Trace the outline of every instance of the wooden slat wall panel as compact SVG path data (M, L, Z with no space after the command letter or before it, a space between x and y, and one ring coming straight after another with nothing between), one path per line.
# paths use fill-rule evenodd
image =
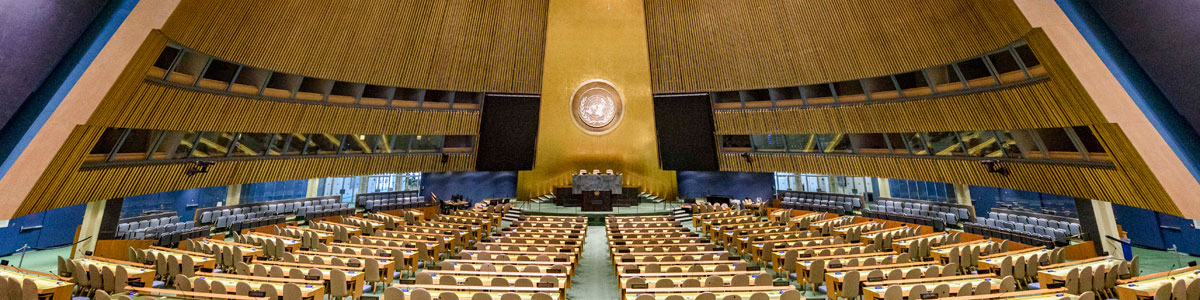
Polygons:
M162 29L173 40L199 51L236 62L277 71L330 79L390 86L444 90L531 93L540 93L548 0L502 0L482 1L460 0L398 0L388 1L366 0L183 0Z
M909 0L853 0L729 1L709 0L691 1L645 0L653 89L655 93L699 92L792 86L877 76L914 70L967 58L1007 45L1032 29L1013 1Z
M469 171L474 169L476 154L450 154L448 162L442 163L440 153L378 156L310 157L279 159L261 159L220 161L209 168L209 173L188 177L184 172L193 165L184 163L114 167L80 170L82 160L102 131L104 127L80 125L72 132L70 140L80 143L70 143L59 152L51 166L16 212L16 216L93 201L136 195L186 189L247 183L329 177L352 176L384 173Z
M1062 93L1052 79L1018 86L970 94L910 101L824 107L752 110L714 111L714 120L718 135L751 134L882 133L889 132L923 132L1062 127L1102 123L1106 121L1094 105L1084 105L1091 100L1083 95Z
M1079 165L1009 162L1003 163L1012 173L1008 177L988 172L977 160L839 155L772 154L751 154L753 163L749 163L737 153L721 153L720 158L721 170L743 172L790 172L905 179L1007 188L1093 199L1180 215L1179 210L1157 183L1153 176L1146 177L1148 172L1130 172L1140 168L1132 167L1105 168Z
M299 103L257 99L191 90L144 81L135 85L125 99L106 99L96 113L88 123L113 127L151 129L222 131L233 132L377 134L477 135L481 114L476 111L441 111L385 109Z

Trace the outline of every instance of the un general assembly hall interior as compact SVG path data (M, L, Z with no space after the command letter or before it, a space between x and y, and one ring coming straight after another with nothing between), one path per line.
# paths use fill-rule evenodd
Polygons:
M0 0L0 300L223 299L246 300L991 300L1200 300L1200 45L1200 2L1187 0L690 0Z

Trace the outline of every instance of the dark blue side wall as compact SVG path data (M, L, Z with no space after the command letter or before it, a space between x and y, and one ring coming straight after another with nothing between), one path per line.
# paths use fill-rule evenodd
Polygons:
M1186 1L1124 1L1102 0L1055 0L1060 7L1125 90L1142 111L1196 180L1200 180L1200 137L1193 126L1200 122L1190 123L1176 107L1183 107L1192 119L1200 119L1196 114L1195 94L1186 94L1185 89L1194 88L1193 72L1177 73L1161 67L1166 66L1177 67L1195 64L1195 55L1189 50L1197 47L1194 43L1178 42L1197 40L1197 36L1172 36L1196 31L1200 24L1194 16L1194 8L1197 4ZM1182 93L1186 96L1176 102L1180 105L1175 106L1139 63L1139 59L1153 63L1150 67L1161 78L1186 79L1166 86L1174 93ZM1130 52L1110 26L1116 26L1117 31L1131 38L1140 54ZM1178 52L1184 55L1158 57L1163 48L1144 53L1140 51L1162 47L1178 47L1164 51L1168 53ZM1092 6L1096 5L1105 11L1107 21ZM1178 22L1192 22L1189 24L1162 26ZM1179 57L1187 61L1170 61Z
M76 228L81 224L87 203L73 206L59 208L11 219L8 226L0 229L0 256L9 255L26 245L36 250L71 244ZM23 228L31 228L27 230L20 230Z
M114 0L108 2L66 53L49 74L44 79L34 92L26 98L22 98L20 106L0 130L0 177L4 177L15 160L62 101L66 95L132 10L139 0ZM41 3L50 1L28 1L12 0L1 2L0 7L8 7L9 3ZM38 22L53 23L55 19L39 19ZM52 1L56 2L96 2L95 1ZM20 60L25 58L17 55L13 60ZM2 13L0 20L6 20ZM7 31L0 36L7 36ZM39 52L45 49L34 49ZM5 72L3 76L11 76ZM21 13L15 10L11 13ZM0 29L7 30L7 26Z
M421 179L421 195L429 197L432 192L442 200L448 200L453 194L459 194L475 202L483 199L494 198L507 198L516 197L517 172L511 171L495 171L493 172L455 172L433 173L423 173Z
M1196 229L1192 220L1163 213L1140 208L1116 204L1112 204L1117 224L1126 232L1128 237L1134 245L1147 248L1163 250L1176 247L1178 251L1194 255L1200 255L1200 230Z
M123 201L121 218L133 217L141 215L143 211L154 210L175 211L180 217L180 221L191 221L194 217L195 209L215 206L226 199L228 188L224 186L183 190L127 197Z
M253 203L288 199L303 198L306 196L308 180L291 180L289 181L266 182L243 184L241 188L240 203Z
M1006 206L1017 207L1040 212L1044 209L1056 211L1056 215L1076 217L1078 213L1075 206L1073 197L992 187L976 186L969 186L969 191L977 216L986 216L993 208Z
M676 171L679 197L687 199L702 198L711 195L721 195L730 196L736 199L750 198L754 199L760 197L764 199L772 199L775 193L774 173L732 172L688 171Z

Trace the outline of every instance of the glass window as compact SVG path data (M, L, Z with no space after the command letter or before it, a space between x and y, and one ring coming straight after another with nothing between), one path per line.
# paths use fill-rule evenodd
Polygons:
M772 152L781 152L786 151L787 147L784 136L782 135L752 135L751 137L754 148L755 151Z
M865 86L864 87L870 94L870 100L875 101L894 99L899 97L895 83L890 76L880 76L882 77L869 78L863 80Z
M441 150L442 144L444 137L439 135L417 135L411 142L411 152L437 152Z
M1093 161L1112 162L1101 142L1090 128L1086 126L1078 126L1070 128L1075 133L1084 149L1088 152L1088 159Z
M740 103L740 94L736 91L728 91L724 92L715 92L715 103Z
M234 81L234 76L238 73L239 65L216 59L212 59L201 79L197 84L197 87L214 90L226 90L230 82Z
M751 139L749 135L725 135L721 136L722 146L722 151L743 152L747 152L752 151L752 143Z
M339 81L334 83L329 98L329 103L353 104L357 103L359 97L362 93L364 88L364 84Z
M965 153L960 142L960 140L954 132L934 132L930 133L927 133L928 147L933 154L939 156L963 156Z
M414 136L402 135L393 136L393 140L392 153L402 153L409 152L410 145L411 141Z
M1028 130L1007 130L1003 131L994 131L995 135L999 140L1006 157L1011 158L1043 159L1044 156L1041 150L1037 145L1033 136Z
M823 153L852 153L849 140L845 134L816 134L815 138L820 146Z
M1071 138L1063 128L1046 128L1042 129L1036 129L1032 130L1037 134L1045 149L1049 159L1062 160L1080 160L1084 158L1076 147Z
M819 152L816 142L812 139L812 135L798 134L800 135L787 135L786 138L787 143L790 152L810 153Z
M988 55L988 57L1002 82L1007 83L1019 81L1026 79L1025 73L1021 69L1014 56L1015 54L1008 50L1003 51Z
M896 80L902 92L904 97L914 97L928 95L932 93L923 71L918 71L912 72L895 75Z
M184 159L189 157L195 147L196 140L198 139L202 132L192 131L188 131L179 136L179 143L175 144L173 153L169 159ZM162 143L166 144L167 140Z
M359 154L368 153L369 148L365 141L366 135L338 135L338 138L343 141L343 146L340 154Z
M387 106L389 100L395 91L394 87L371 85L366 85L360 100L360 105L381 106Z
M297 100L316 101L324 101L326 96L330 91L334 83L332 80L309 77L304 77L300 84L299 88L296 93L295 97Z
M300 134L281 134L279 140L287 139L286 148L282 155L288 155L292 156L297 155L303 155L306 148L312 147L315 149L316 146L310 140L308 135Z
M309 134L310 143L305 150L305 155L336 155L340 151L341 145L341 141L340 137L330 134Z
M266 154L266 155L273 156L284 155L287 149L287 145L290 134L283 133L285 134L277 134L272 137L270 146Z
M874 133L876 134L850 134L851 143L854 147L855 153L864 154L890 154L887 142L885 140L883 134Z
M832 91L829 84L816 84L803 86L801 88L806 98L806 105L818 105L835 104Z
M964 86L958 74L952 65L944 65L927 69L927 74L934 85L938 93L950 92L964 89Z
M884 135L887 139L889 144L893 150L893 154L902 155L908 155L912 154L907 150L909 148L904 144L905 138L903 134L897 133L885 133Z
M262 95L266 97L286 99L291 99L293 96L293 92L299 85L302 79L302 76L277 72L271 73L265 89L262 91Z
M200 136L192 150L192 157L206 158L207 157L225 157L228 152L230 143L231 145L233 138L233 133L215 132L203 132Z
M920 155L918 156L930 155L928 149L924 140L923 134L919 133L904 133L906 134L901 134L909 147L910 153L912 155Z
M187 151L177 152L176 150L185 140L190 144L191 140L189 140L195 136L191 132L179 131L164 131L154 149L150 159L153 160L166 160L186 157ZM180 157L175 157L176 152L182 154Z
M260 156L268 148L268 144L274 134L264 133L244 133L239 135L239 137L232 152L232 156Z
M390 137L385 135L366 135L361 137L366 144L367 153L392 153Z
M238 76L230 88L230 92L242 94L257 95L260 89L265 83L270 73L269 70L246 66L242 66L241 70L239 71Z
M958 67L964 77L967 81L970 88L978 88L982 87L993 86L997 84L995 79L992 75L987 65L981 57L977 57L958 63Z
M193 85L202 71L209 58L208 56L186 50L167 78L168 81L175 83L189 86Z
M834 83L833 86L837 95L837 103L850 103L863 102L867 100L861 83L857 80L849 80L851 81L846 81Z
M158 79L163 79L166 75L166 71L175 61L177 57L182 51L178 48L168 46L164 48L155 61L152 67L148 73L147 77Z
M965 131L959 133L963 143L967 149L967 155L975 157L991 157L995 158L1004 157L1004 153L1001 150L1001 144L992 131Z
M455 135L451 136L445 136L443 144L443 152L471 152L473 149L473 136L465 135Z
M88 156L85 160L87 162L98 162L107 161L109 155L112 153L119 142L126 129L122 128L106 128L94 145Z
M123 161L144 160L148 158L154 143L156 143L162 132L161 130L131 129L124 139L119 149L112 159L115 161Z
M1014 48L1015 51L1021 59L1021 60L1027 68L1032 68L1040 65L1040 62L1033 52L1030 47L1026 44L1027 45L1019 45Z
M453 99L454 93L449 91L427 90L422 104L420 105L424 108L441 109L450 109L450 103Z

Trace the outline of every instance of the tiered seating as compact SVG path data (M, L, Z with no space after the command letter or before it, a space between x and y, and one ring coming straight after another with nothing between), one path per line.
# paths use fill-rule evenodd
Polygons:
M964 224L966 231L987 236L1015 240L1029 244L1046 245L1052 247L1056 245L1065 245L1069 243L1070 237L1080 235L1080 227L1077 219L1035 214L1021 215L993 211L989 213L989 218L978 218L975 223Z
M527 217L502 231L486 238L482 241L417 274L415 280L402 282L399 286L403 289L397 292L411 296L405 299L525 299L562 299L571 282L585 234L586 218ZM446 216L445 221L460 221L481 226L491 223L490 218L471 219L460 216ZM383 296L385 300L399 299L397 294Z
M916 217L922 217L941 221L948 225L956 224L960 222L966 222L970 220L970 211L965 207L961 207L946 203L941 203L907 199L897 199L885 198L877 201L870 209L874 212Z
M731 299L726 297L745 299L803 299L802 295L789 284L782 282L776 286L772 276L704 238L694 235L680 224L664 216L654 217L607 217L606 222L606 231L609 237L610 249L623 299L670 299L678 297L682 299ZM708 221L717 221L709 217Z
M783 208L800 209L809 211L826 212L834 213L839 215L851 212L858 208L863 207L864 200L862 195L851 195L835 194L815 192L789 191L781 191L780 194Z
M421 196L415 191L399 191L395 192L367 193L357 194L355 202L357 206L364 209L369 212L385 211L421 207L430 205L430 203L425 197Z

